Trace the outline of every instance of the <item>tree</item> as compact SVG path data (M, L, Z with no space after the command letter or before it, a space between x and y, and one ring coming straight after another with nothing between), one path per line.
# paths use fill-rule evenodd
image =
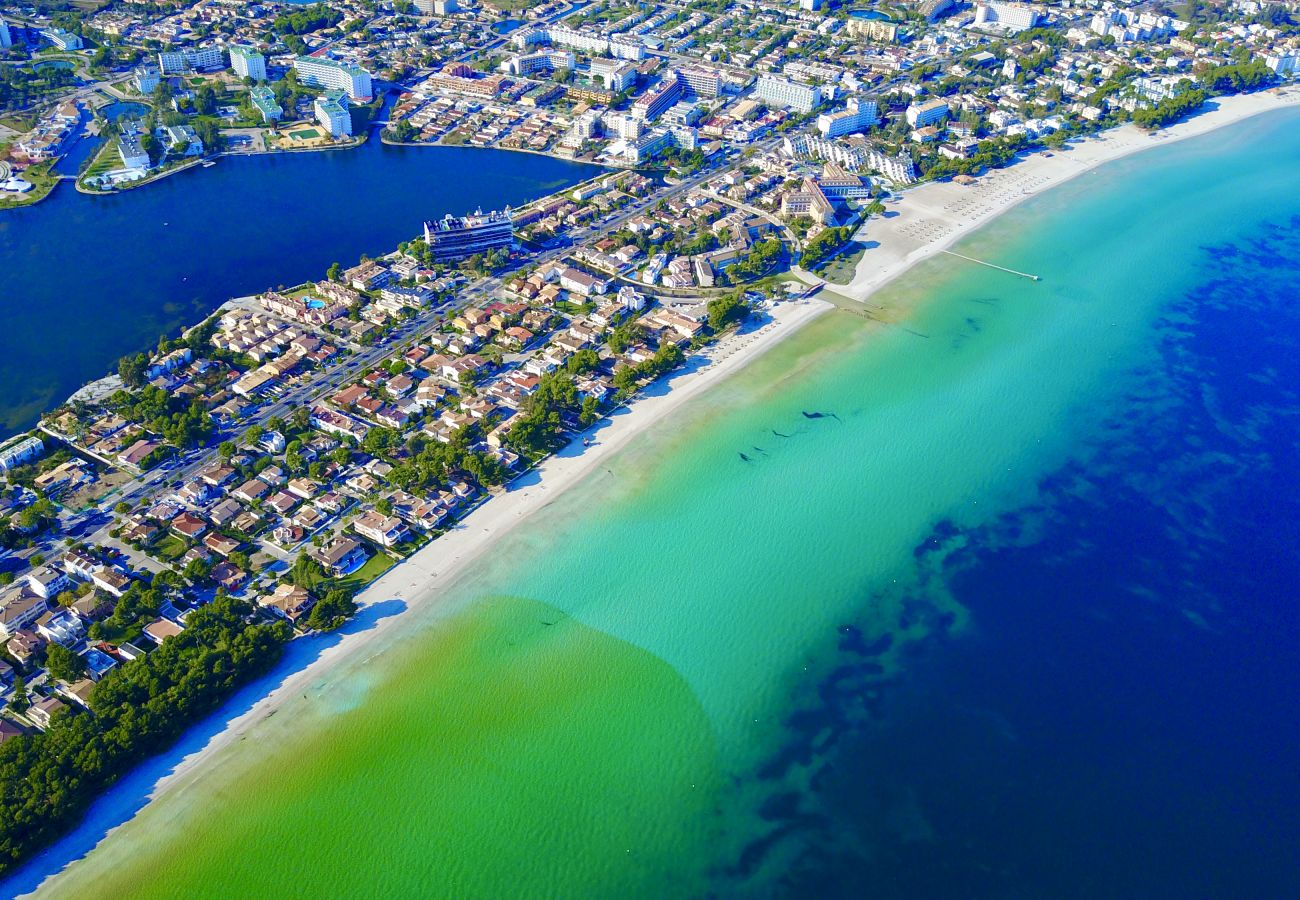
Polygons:
M749 309L746 303L737 294L733 294L709 301L707 305L708 325L715 332L720 331L733 322L743 321L749 315Z
M85 663L83 659L72 651L56 643L51 643L46 652L46 667L51 676L66 683L73 683L85 675Z
M328 267L326 275L328 280L335 282L340 282L342 270L339 262L334 262Z
M289 572L289 579L294 586L310 589L327 578L326 572L319 562L304 552L300 552Z
M26 683L21 674L14 677L13 688L13 695L10 700L9 705L9 709L17 713L23 713L29 708L30 704Z
M335 588L328 591L313 607L307 617L306 623L309 628L324 631L338 629L356 610L356 605L350 593L343 588Z
M125 385L129 388L141 388L145 383L145 373L148 363L148 357L141 353L123 357L118 364L118 373Z
M228 440L222 442L218 448L218 452L222 459L228 461L235 455L237 448L233 441Z

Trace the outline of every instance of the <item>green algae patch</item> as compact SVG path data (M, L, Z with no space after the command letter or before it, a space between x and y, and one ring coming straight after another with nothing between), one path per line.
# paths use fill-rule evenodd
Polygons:
M185 789L160 799L54 884L56 896L457 896L696 895L703 887L720 787L714 739L707 720L686 683L654 655L578 622L546 603L496 596L483 601L387 657L373 658L365 702L339 714L284 709Z

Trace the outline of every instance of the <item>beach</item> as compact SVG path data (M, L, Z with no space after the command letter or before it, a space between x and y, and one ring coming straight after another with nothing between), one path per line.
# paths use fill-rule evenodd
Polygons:
M400 596L411 609L432 603L492 548L505 533L598 469L606 459L633 441L640 432L665 422L675 410L787 338L812 319L834 307L831 303L814 300L776 306L770 321L758 329L730 336L707 352L708 363L671 378L671 390L656 396L639 398L602 430L596 443L573 456L563 452L542 462L528 485L491 498L451 531L383 575L356 599L362 607ZM1217 108L1151 136L1133 126L1124 126L1047 158L1037 153L1012 167L987 174L971 187L949 182L925 184L905 193L896 217L873 219L866 227L866 236L881 245L866 253L850 286L833 288L865 303L874 291L1026 199L1123 156L1209 132L1268 111L1300 103L1300 89L1221 98ZM347 636L230 725L204 749L183 761L172 774L158 783L156 794L183 780L214 753L239 738L247 727L281 707L325 670L356 654L370 652L388 633L404 625L401 614L382 620L371 630Z
M670 388L652 396L641 396L601 426L597 424L592 446L582 447L582 436L522 477L512 489L490 497L451 530L381 576L355 598L361 608L400 598L408 612L431 605L512 529L553 502L561 493L582 481L648 429L669 421L676 410L773 348L833 305L811 299L779 304L755 326L727 336L708 349L690 358L685 369L666 378ZM184 759L154 787L153 797L190 779L210 757L242 738L251 726L277 712L332 667L363 654L377 652L408 623L405 615L400 614L380 619L368 630L347 634L242 715L234 719L201 750Z
M887 203L887 215L870 219L855 237L868 246L849 285L826 284L830 290L865 303L871 293L920 261L929 258L1025 200L1092 171L1102 165L1142 151L1205 134L1259 114L1300 104L1300 89L1294 86L1250 94L1216 98L1212 109L1151 134L1129 124L1077 142L1048 156L1040 152L1027 156L1010 167L985 173L968 186L952 181L926 183L903 192L898 200ZM803 280L816 283L821 280L802 271Z
M476 509L461 525L382 577L357 599L369 607L399 597L409 610L432 607L453 583L475 567L512 528L552 503L564 491L584 481L605 462L648 430L667 422L674 411L737 372L832 307L828 302L809 301L777 305L769 321L724 340L668 382L671 388L639 399L597 431L595 445L583 449L580 440L523 478L519 486ZM1287 96L1268 94L1222 100L1219 107L1154 138L1128 128L1087 141L1050 157L1034 156L1010 168L983 176L977 185L929 184L904 193L900 202L890 205L899 215L870 221L862 237L880 244L867 250L851 285L831 289L863 303L880 287L1023 200L1122 156L1220 128L1256 114L1299 102L1294 92ZM153 797L179 788L202 772L203 764L272 713L293 714L286 704L328 670L357 655L382 651L385 640L401 633L410 620L404 612L381 620L368 630L343 636L306 667L288 677L275 689L155 784Z

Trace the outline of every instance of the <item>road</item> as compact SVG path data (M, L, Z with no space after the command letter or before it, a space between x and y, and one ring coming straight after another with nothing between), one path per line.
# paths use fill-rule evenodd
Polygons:
M573 246L590 243L621 228L629 220L657 203L688 191L735 166L735 160L708 167L675 184L666 186L595 223L570 232L565 246L553 248L523 259L499 275L481 278L465 286L457 296L400 325L382 344L361 348L301 378L282 393L258 407L249 418L216 434L208 448L191 450L126 483L88 510L60 516L63 533L84 541L116 545L108 533L114 526L111 508L124 501L133 506L165 486L181 484L219 459L217 445L224 440L235 439L252 425L265 426L273 417L288 418L296 408L308 407L357 378L360 372L401 353L438 331L450 310L482 303L498 293L513 271L523 265L540 265L567 256ZM780 138L775 136L752 145L760 152L773 148Z

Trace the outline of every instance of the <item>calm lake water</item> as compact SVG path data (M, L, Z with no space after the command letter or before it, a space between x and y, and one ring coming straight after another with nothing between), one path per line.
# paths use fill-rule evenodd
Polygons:
M925 897L1296 896L1300 881L1293 840L1300 831L1300 612L1296 606L1300 497L1300 115L1289 111L1121 161L1030 201L962 243L962 252L1044 277L1035 283L949 258L929 262L872 300L883 324L831 313L617 456L604 471L508 535L494 557L407 624L388 650L331 671L165 799L150 805L50 885L50 895L194 896L209 893L322 896L598 896ZM19 893L80 856L148 792L147 779L129 782L97 807L90 826L0 889Z
M154 346L159 336L200 320L227 299L321 276L331 263L353 264L363 253L375 255L417 235L424 219L519 204L581 180L597 171L591 167L535 155L470 149L389 147L373 139L357 150L221 158L214 167L192 169L144 187L108 197L82 195L67 183L39 205L0 215L0 438L30 426L43 411L59 403L86 382L107 373L121 356Z

